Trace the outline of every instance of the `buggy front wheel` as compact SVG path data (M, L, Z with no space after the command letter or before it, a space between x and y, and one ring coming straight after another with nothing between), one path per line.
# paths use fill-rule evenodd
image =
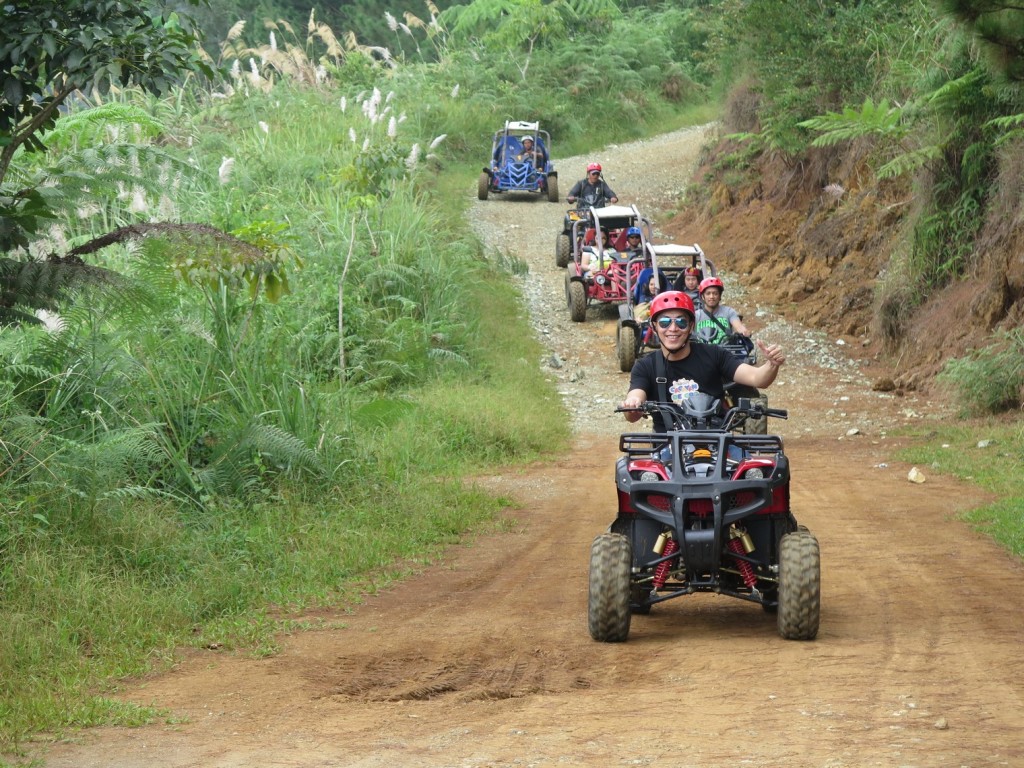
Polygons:
M567 287L567 294L570 319L574 322L584 322L586 318L586 289L583 283L578 280L569 280Z
M547 197L549 201L557 203L559 200L558 181L557 176L549 175L547 178Z
M618 323L616 345L616 349L619 368L620 372L630 372L636 360L637 334L636 328L624 324L621 319Z
M630 575L632 560L632 549L629 540L621 534L605 533L596 537L592 544L590 560L588 604L588 626L591 637L598 642L624 642L628 637L631 620L630 597Z
M479 177L478 182L478 199L482 201L487 200L490 183L490 175L486 172L482 172Z

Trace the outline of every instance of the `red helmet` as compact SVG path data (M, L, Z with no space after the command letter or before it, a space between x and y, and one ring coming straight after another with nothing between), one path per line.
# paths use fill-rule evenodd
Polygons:
M688 313L693 319L695 316L694 306L691 299L686 293L678 291L667 291L656 296L652 301L650 307L650 317L652 322L656 319L657 315L662 312L671 309L680 309Z
M707 288L716 287L724 294L724 285L722 280L717 277L708 277L699 284L698 291L701 296Z
M598 163L590 163L587 167L587 172L588 174L595 171L600 173L602 170L602 166Z

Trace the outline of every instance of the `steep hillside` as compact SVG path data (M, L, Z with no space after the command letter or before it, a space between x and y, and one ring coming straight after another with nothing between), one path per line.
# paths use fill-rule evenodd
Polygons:
M913 221L915 194L908 183L878 183L856 147L844 154L834 150L817 151L806 161L790 168L778 159L759 159L752 167L737 171L731 159L741 156L741 149L733 141L717 140L707 147L694 179L688 202L664 228L679 240L697 242L788 318L824 330L875 363L880 387L889 379L897 390L934 390L935 376L946 360L987 343L990 332L1024 325L1024 255L1021 251L1022 230L1014 213L993 215L983 229L972 274L935 295L912 313L893 301L881 302L878 290L903 239L900 233Z

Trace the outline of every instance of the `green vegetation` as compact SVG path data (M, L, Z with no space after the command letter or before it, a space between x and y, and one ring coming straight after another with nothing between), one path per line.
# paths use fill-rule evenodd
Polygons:
M1024 498L1020 490L1020 479L1024 466L1024 430L1018 421L977 420L966 424L930 426L927 435L922 435L922 442L913 448L902 451L898 457L903 460L969 481L997 500L973 509L961 516L978 530L990 536L1018 557L1024 557Z
M492 498L465 481L470 473L563 451L569 437L566 419L517 295L514 259L481 251L462 214L491 133L506 119L540 120L553 137L556 157L707 119L728 94L727 124L749 141L721 166L740 179L768 152L798 168L812 144L831 150L864 141L872 170L916 190L919 209L893 264L881 306L908 309L971 269L978 229L995 214L993 188L1014 189L1008 153L1020 144L1024 110L1012 66L994 67L971 34L1013 53L1013 11L970 16L961 27L929 3L695 0L663 4L604 0L481 0L462 4L346 2L325 16L288 2L235 2L239 18L220 29L228 7L189 1L189 15L161 14L158 0L144 0L129 10L92 0L68 4L12 0L0 34L5 96L0 108L0 747L10 753L27 734L99 723L134 723L160 714L114 702L111 681L170 662L176 647L216 645L258 654L274 652L274 637L308 606L348 604L435 559L443 546L499 521L510 501ZM1013 335L949 368L950 382L976 390L978 408L1006 407L1020 394L1020 337ZM1019 504L992 529L1019 552ZM996 440L1017 450L1021 439L1006 433Z
M658 10L619 12L610 4L583 24L579 15L595 5L562 4L552 34L532 34L529 3L511 32L499 16L483 13L471 29L450 36L429 3L427 24L404 16L412 48L388 53L316 21L306 31L279 20L251 35L238 23L228 30L212 55L224 78L204 80L185 74L198 60L168 50L157 79L106 80L111 52L92 43L86 58L73 55L85 18L59 16L60 3L33 3L36 25L51 14L60 33L42 47L36 73L23 72L24 95L4 115L0 284L0 752L14 754L26 735L100 723L137 723L160 714L111 699L114 681L168 663L179 646L212 646L258 654L275 652L274 637L310 606L345 606L434 560L446 545L500 522L509 501L483 493L465 479L475 472L565 451L569 426L519 299L514 258L484 252L464 221L465 204L491 133L507 118L543 120L561 154L671 126L706 109L695 63L665 68L674 40L649 32ZM57 95L46 87L73 66L100 88ZM154 36L170 30L177 45L191 35L187 22L155 19ZM113 28L138 21L133 11L107 20ZM4 24L0 56L16 54ZM609 44L643 37L647 46Z

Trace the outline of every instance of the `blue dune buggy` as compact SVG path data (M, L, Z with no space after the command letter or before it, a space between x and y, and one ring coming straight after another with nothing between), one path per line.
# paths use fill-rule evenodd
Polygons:
M551 140L548 132L540 129L538 122L506 121L504 128L493 135L490 166L484 167L478 181L478 199L487 200L489 193L520 192L545 195L550 202L558 202L557 173L550 159ZM528 139L532 142L532 149L523 143Z

